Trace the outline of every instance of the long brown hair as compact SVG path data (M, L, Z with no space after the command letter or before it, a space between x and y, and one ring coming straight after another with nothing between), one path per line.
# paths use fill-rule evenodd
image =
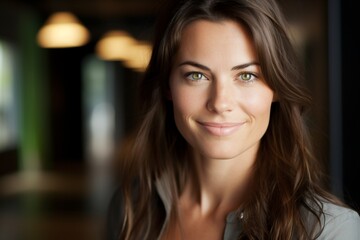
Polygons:
M185 173L188 168L187 161L190 150L186 142L178 131L174 123L172 105L167 97L169 76L171 70L173 58L178 49L183 27L196 20L203 19L211 21L232 20L240 23L246 27L253 41L264 78L277 97L277 101L273 103L269 126L263 137L255 165L254 190L244 204L244 217L242 221L243 230L241 238L252 239L303 239L316 238L321 232L321 226L316 228L320 231L314 232L308 228L302 212L307 209L319 226L322 212L321 200L336 202L334 197L321 188L321 172L312 152L310 138L305 124L304 113L310 104L311 100L303 86L303 81L296 54L288 34L285 19L276 2L272 0L177 0L165 2L167 6L159 19L156 31L152 56L140 86L141 106L143 118L135 134L131 139L129 151L122 160L121 181L125 204L123 224L121 228L121 239L156 239L168 216L158 206L160 201L157 197L156 188L161 190L163 196L170 205L170 212L176 212L176 201L182 189Z

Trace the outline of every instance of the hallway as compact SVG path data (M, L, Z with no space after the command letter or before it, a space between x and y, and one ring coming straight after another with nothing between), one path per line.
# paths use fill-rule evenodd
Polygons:
M106 212L107 202L111 193L110 186L98 186L97 189L91 183L94 177L82 171L61 171L49 173L17 174L7 176L0 178L0 239L5 240L55 240L59 239L76 240L82 239L93 240L99 240L104 239L105 216Z

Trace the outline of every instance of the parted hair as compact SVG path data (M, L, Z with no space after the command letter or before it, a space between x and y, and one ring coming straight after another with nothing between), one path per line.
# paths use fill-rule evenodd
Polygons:
M167 96L169 91L169 77L174 57L178 50L183 29L191 22L202 19L216 22L226 20L235 21L245 27L253 42L262 73L267 84L274 92L277 100L272 104L269 126L262 138L254 169L253 190L242 205L243 211L241 239L312 239L320 234L322 228L320 220L323 213L321 200L337 203L336 198L327 192L322 186L321 168L311 149L311 139L306 124L306 110L310 107L311 99L304 85L301 66L296 50L293 46L286 21L280 8L275 0L169 0L164 2L164 9L160 12L155 31L152 55L140 85L139 94L142 117L138 127L131 137L121 160L120 182L124 200L124 210L123 219L120 229L120 239L157 239L164 224L172 219L159 206L160 200L156 196L159 189L163 192L166 199L171 205L172 216L176 216L176 202L181 192L191 164L191 149L177 129L174 122L172 103ZM315 219L316 227L308 229L303 213L304 209Z

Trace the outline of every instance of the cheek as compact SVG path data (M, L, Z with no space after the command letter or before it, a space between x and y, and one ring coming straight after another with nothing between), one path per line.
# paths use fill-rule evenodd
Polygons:
M182 86L172 86L171 88L171 92L174 111L182 115L190 115L193 113L198 111L201 106L203 101L201 95L202 97L202 93L194 89L189 88Z
M172 98L174 113L176 117L180 117L187 114L190 110L189 107L191 106L190 101L188 98L182 98L176 95L177 94L172 94Z
M273 93L270 89L266 91L260 91L256 94L254 94L250 96L248 96L247 101L248 112L249 110L253 116L262 116L266 117L270 115L270 111L273 100Z

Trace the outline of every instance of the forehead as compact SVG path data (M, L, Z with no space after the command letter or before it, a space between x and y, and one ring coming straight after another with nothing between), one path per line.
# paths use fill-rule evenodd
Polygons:
M188 24L183 30L178 51L176 55L175 62L183 60L198 60L202 62L207 62L215 64L224 63L240 64L243 62L252 61L256 61L255 49L250 35L245 27L239 23L231 20L214 21L204 20L197 20Z

